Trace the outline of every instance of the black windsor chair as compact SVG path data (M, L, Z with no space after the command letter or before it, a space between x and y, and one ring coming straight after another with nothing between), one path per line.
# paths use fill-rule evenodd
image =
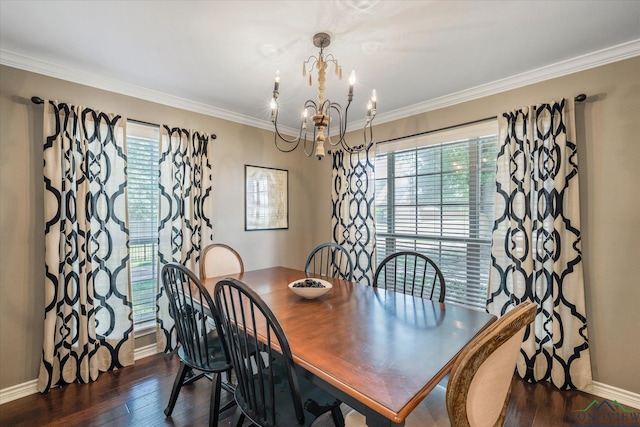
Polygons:
M245 284L237 280L229 278L216 283L214 294L220 316L225 339L237 379L235 398L237 405L235 420L235 427L242 426L246 417L255 425L263 427L278 427L309 426L320 416L329 410L337 427L345 426L339 400L297 374L288 340L277 318L261 297ZM260 355L257 359L250 348L262 348Z
M348 251L343 247L335 243L322 243L312 250L306 262L305 268L305 272L323 276L337 278L349 281L353 280L353 264Z
M167 417L171 416L182 386L191 383L202 376L197 376L185 381L186 375L194 369L212 375L212 386L210 402L209 426L217 426L219 413L229 408L235 404L233 400L220 409L221 391L223 386L220 373L226 372L229 377L232 366L221 337L218 315L211 297L198 279L189 269L177 263L169 263L162 268L162 283L168 298L170 311L174 320L179 345L178 352L180 359L180 366L175 379L168 404L164 412ZM213 318L216 327L215 331L207 332L207 318ZM224 388L233 394L233 388L225 383Z
M402 251L387 256L380 264L377 268L374 277L373 286L387 289L423 298L434 299L434 295L439 302L443 302L445 297L446 287L444 278L441 271L434 261L422 254L410 251Z

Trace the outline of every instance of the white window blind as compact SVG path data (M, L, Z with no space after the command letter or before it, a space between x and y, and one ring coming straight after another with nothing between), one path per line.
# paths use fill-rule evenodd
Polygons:
M157 252L158 238L158 180L159 126L143 124L129 120L127 124L127 187L130 241L131 280L134 320L137 327L155 318L155 299L158 282L158 256Z
M379 144L376 156L376 217L377 263L381 262L386 256L399 251L408 250L420 252L434 260L441 270L446 282L446 301L459 303L483 310L485 306L490 260L490 250L495 190L495 161L497 146L497 122L492 120L443 131L400 139L392 142Z

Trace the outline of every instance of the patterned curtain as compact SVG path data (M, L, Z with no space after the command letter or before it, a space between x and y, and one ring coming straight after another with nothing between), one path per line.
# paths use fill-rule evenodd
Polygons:
M98 112L85 107L49 101L44 105L44 147L45 289L45 312L43 353L37 389L43 393L53 387L75 382L86 383L96 380L99 373L133 364L134 344L128 249L128 235L126 192L125 118Z
M349 153L342 150L335 150L332 155L333 160L332 171L332 202L333 208L332 217L333 241L342 246L350 253L354 267L354 281L370 285L373 281L375 250L374 192L375 188L374 171L375 145L371 144L367 149L354 153Z
M201 249L213 242L213 226L211 220L212 201L210 200L212 188L212 169L208 154L209 136L190 130L169 127L165 125L161 128L159 191L160 196L159 209L159 270L168 262L178 262L195 272L199 271L199 260ZM168 301L161 282L158 282L157 305L157 350L163 352L174 350L177 344L177 337L173 320L169 313Z
M574 108L573 100L563 100L558 103L544 104L506 113L499 119L499 153L497 159L497 177L496 212L492 244L492 260L487 308L490 313L502 315L515 305L525 301L535 302L538 306L537 318L526 334L517 365L518 374L529 382L548 381L561 389L585 389L591 386L591 372L585 308L580 228L578 161L575 139Z

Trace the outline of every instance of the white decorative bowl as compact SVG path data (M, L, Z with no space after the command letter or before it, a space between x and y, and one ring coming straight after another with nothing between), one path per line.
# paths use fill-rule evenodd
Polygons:
M307 299L313 299L318 297L328 292L332 288L332 284L328 281L316 278L302 278L290 283L289 283L288 287L295 293L300 296ZM319 283L323 286L321 287L294 287L294 284L298 283L303 282L308 279L309 279Z

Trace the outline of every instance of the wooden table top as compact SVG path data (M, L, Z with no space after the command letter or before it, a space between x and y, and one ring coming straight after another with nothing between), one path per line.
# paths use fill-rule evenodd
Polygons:
M340 280L321 277L332 282L333 287L328 293L314 300L306 300L293 293L286 285L308 276L302 271L281 267L274 267L227 276L241 280L260 295L278 318L289 341L295 362L306 370L394 423L403 423L405 418L451 369L458 353L478 332L495 320L495 316L479 311ZM209 278L202 282L211 294L219 278Z

